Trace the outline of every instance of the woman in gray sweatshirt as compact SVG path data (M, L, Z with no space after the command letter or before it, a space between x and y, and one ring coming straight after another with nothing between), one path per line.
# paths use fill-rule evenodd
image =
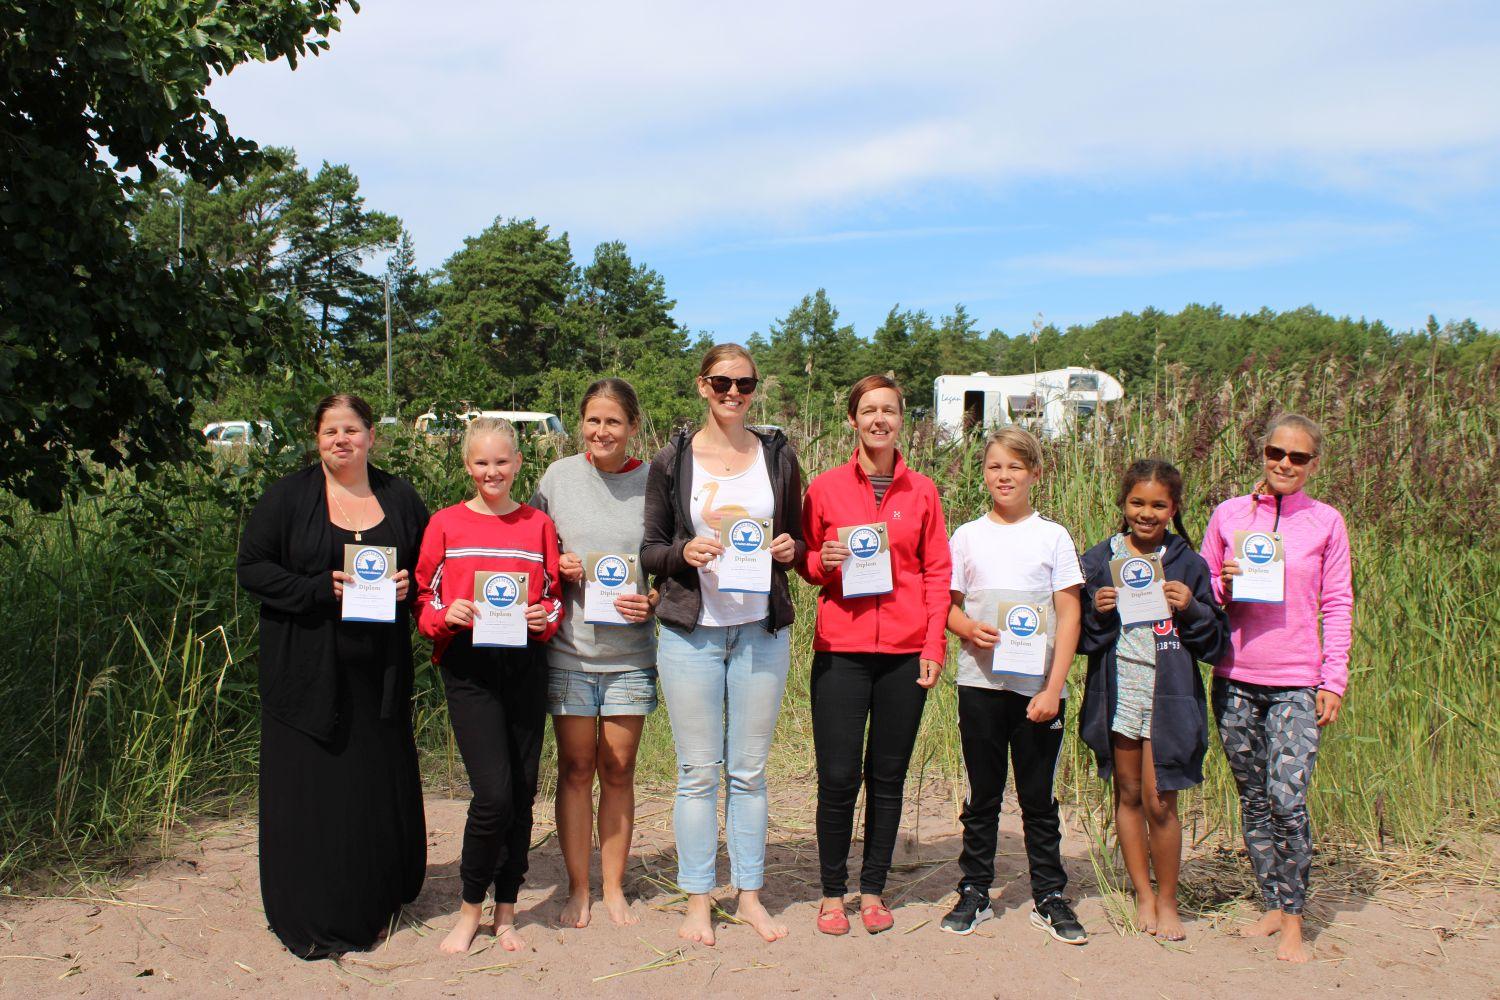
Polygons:
M657 705L655 625L651 618L657 595L644 589L640 562L648 466L628 453L640 423L640 407L634 390L624 379L608 378L594 382L584 395L580 411L584 452L556 461L545 471L531 504L549 515L556 524L560 546L565 608L560 629L548 646L548 699L558 749L557 826L569 882L569 898L560 918L564 927L584 928L591 917L590 853L594 823L593 781L598 774L600 791L597 819L601 858L602 898L614 924L636 924L622 886L633 829L635 760L645 718Z

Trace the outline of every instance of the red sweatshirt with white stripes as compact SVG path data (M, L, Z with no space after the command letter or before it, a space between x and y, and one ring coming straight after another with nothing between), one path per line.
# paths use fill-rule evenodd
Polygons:
M422 540L415 575L418 591L418 629L434 642L433 662L438 664L457 631L444 620L449 605L459 598L473 600L475 572L527 572L528 605L541 604L548 612L544 630L530 635L535 641L546 642L556 633L561 617L558 533L550 517L525 503L503 516L476 512L462 502L439 511L431 517Z

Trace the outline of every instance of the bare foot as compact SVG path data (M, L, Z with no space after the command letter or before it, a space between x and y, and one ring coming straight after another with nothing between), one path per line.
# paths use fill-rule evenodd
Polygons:
M735 916L749 924L766 942L773 942L785 937L788 932L787 926L776 923L760 901L758 891L752 890L741 890L738 895L738 902Z
M494 911L493 931L501 947L508 952L519 952L528 950L529 944L516 928L516 913L514 904L497 904Z
M1158 924L1155 933L1159 938L1169 941L1181 941L1185 939L1185 929L1180 917L1176 900L1158 899L1156 903Z
M1303 927L1301 915L1285 914L1283 920L1282 931L1277 950L1278 960L1296 964L1308 963L1310 957L1304 943L1302 932Z
M559 917L559 923L561 927L581 929L587 927L590 921L592 900L590 890L572 891Z
M464 902L461 906L460 914L454 927L440 944L440 951L445 954L463 954L468 951L477 932L482 918L483 904L471 904Z
M1149 894L1136 894L1136 922L1138 931L1145 934L1154 935L1158 934L1158 926L1157 903L1154 893Z
M617 889L606 889L603 894L603 901L612 922L618 926L632 926L638 924L639 918L631 908L629 902L621 891Z
M1269 937L1275 935L1282 930L1283 916L1281 910L1270 910L1265 913L1255 922L1236 931L1237 936L1250 938L1261 937Z
M687 911L678 933L681 938L713 947L715 942L710 895L706 894L688 894Z

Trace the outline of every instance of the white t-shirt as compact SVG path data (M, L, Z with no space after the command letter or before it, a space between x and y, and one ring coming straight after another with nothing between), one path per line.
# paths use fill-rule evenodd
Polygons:
M1063 526L1034 512L1029 518L1014 524L1001 524L986 515L958 527L949 541L953 567L951 590L964 595L964 612L975 620L995 625L1000 602L1022 601L1043 605L1050 620L1056 622L1053 593L1084 582L1080 559L1071 537ZM1040 693L1047 680L992 673L993 650L979 650L967 641L960 644L957 684L1009 691L1029 696ZM1048 674L1051 669L1051 645L1049 641Z
M694 458L690 511L695 534L718 540L721 518L771 518L774 514L774 495L762 448L757 447L755 461L745 472L731 476L715 476ZM769 595L737 592L723 593L718 588L717 559L699 571L702 606L699 623L710 626L733 626L762 621L769 613Z

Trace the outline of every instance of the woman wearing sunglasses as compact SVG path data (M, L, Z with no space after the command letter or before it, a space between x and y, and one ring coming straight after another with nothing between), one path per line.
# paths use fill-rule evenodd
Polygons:
M647 478L642 566L655 576L659 597L658 675L669 713L679 765L674 811L679 887L688 895L687 913L679 932L687 940L714 945L711 892L716 884L719 785L727 770L726 836L733 884L738 891L737 916L770 942L787 934L761 904L768 816L765 771L789 667L792 608L787 570L806 552L801 537L801 478L796 456L782 432L758 433L745 425L758 380L754 362L742 346L724 343L704 356L696 384L708 412L701 429L681 428L654 458ZM729 564L750 565L763 558L769 552L768 580L753 573L737 579Z
M1215 595L1226 605L1231 632L1229 653L1215 666L1212 699L1220 737L1239 791L1244 836L1262 896L1265 915L1240 933L1246 936L1279 936L1277 959L1298 963L1309 960L1303 941L1303 913L1312 851L1307 792L1316 759L1320 728L1337 720L1347 682L1353 598L1350 551L1345 523L1338 510L1303 493L1307 480L1317 471L1323 436L1318 424L1296 413L1273 418L1262 440L1263 475L1251 495L1227 499L1213 513L1200 551L1213 577ZM1253 592L1248 571L1258 578Z

